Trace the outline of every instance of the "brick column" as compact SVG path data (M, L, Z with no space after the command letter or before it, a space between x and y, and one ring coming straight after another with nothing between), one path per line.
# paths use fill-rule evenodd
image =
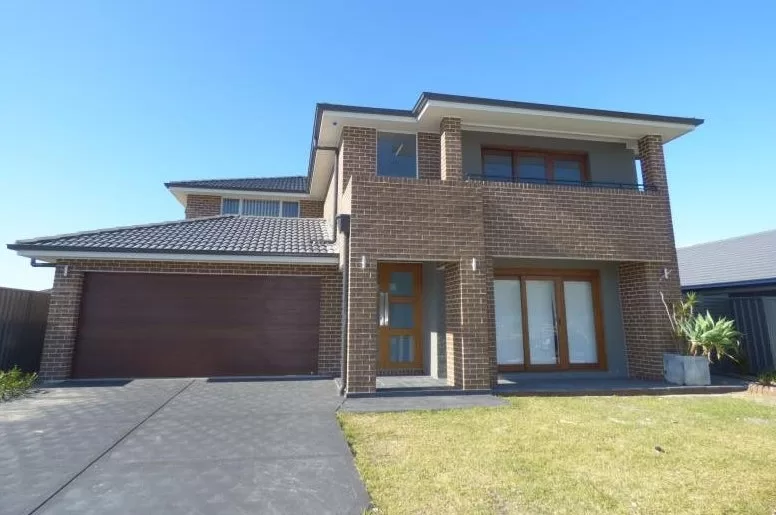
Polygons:
M419 133L417 134L418 150L418 177L421 179L432 179L439 180L441 176L440 151L441 147L440 135L433 133Z
M59 380L71 377L72 361L76 339L83 283L83 272L75 271L70 267L65 277L65 265L57 265L50 300L46 331L42 350L39 374L43 380Z
M350 256L350 272L348 288L349 303L348 308L347 363L347 393L375 392L376 388L377 362L377 338L378 334L377 317L378 280L377 275L377 260L367 257L365 269L361 267L362 254L354 253Z
M665 163L661 137L656 135L649 135L640 139L638 143L643 179L649 190L646 194L659 196L663 201L661 208L664 212L665 226L656 228L667 232L670 244L656 262L626 262L619 265L619 289L626 343L629 376L644 378L662 378L662 352L675 351L677 343L673 340L667 315L660 296L661 291L670 305L681 297L680 287ZM664 278L666 269L670 272L668 278Z
M365 211L371 208L370 203L361 197L365 182L376 179L377 134L375 129L350 127L343 127L341 159L344 184L350 184L352 201L351 218L351 235L349 241L349 261L347 359L347 393L375 392L376 388L377 358L377 302L378 296L377 263L379 257L372 239L372 230L364 221ZM362 268L362 257L365 257L365 268Z
M458 262L447 264L445 270L445 298L447 377L448 384L464 389L490 389L496 382L495 355L495 345L493 325L493 273L491 260L487 258L477 258L477 269L473 271L472 258L464 258Z
M462 145L461 120L457 118L443 118L440 124L440 150L441 180L460 181L463 179L462 160Z

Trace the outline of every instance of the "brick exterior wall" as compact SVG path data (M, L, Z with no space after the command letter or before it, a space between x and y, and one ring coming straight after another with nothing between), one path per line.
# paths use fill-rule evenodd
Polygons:
M639 143L645 181L656 190L645 192L564 186L494 183L462 180L461 120L446 118L440 124L438 155L435 145L437 135L428 133L418 134L419 179L376 177L376 130L350 127L343 128L342 153L343 175L351 191L351 217L348 355L347 383L349 392L370 392L375 390L377 351L377 266L380 261L433 261L445 264L446 360L448 382L460 388L487 388L497 382L492 257L558 258L620 261L620 293L630 376L655 377L662 375L662 351L672 346L658 291L665 291L669 300L678 297L676 274L669 281L660 281L660 272L666 267L676 270L673 233L661 141L658 137L648 136ZM437 154L439 158L439 180L435 174ZM478 259L477 271L472 269L472 257ZM367 265L361 269L362 255Z
M185 212L185 219L216 216L221 215L221 196L205 195L188 195ZM323 214L324 202L317 200L299 200L299 216L303 218L322 218Z
M299 200L299 207L300 217L305 218L323 218L324 214L324 202L316 200Z
M476 181L482 184L487 252L491 256L513 256L607 260L662 260L674 250L672 234L665 230L671 223L670 211L665 208L666 202L664 193L521 183L497 183Z
M185 218L187 219L204 217L217 216L221 214L221 197L210 195L188 195L185 210Z
M231 263L138 261L128 260L75 260L57 265L51 297L47 327L41 359L40 375L45 381L70 378L73 354L76 343L84 273L103 272L174 273L212 275L293 275L321 277L321 299L319 353L319 374L339 375L341 331L341 299L342 277L336 265L286 265Z
M439 180L441 176L440 145L440 135L433 133L417 133L418 157L418 178L423 179L434 179Z
M666 240L665 245L655 249L652 263L623 263L619 265L619 286L628 361L628 372L631 377L662 378L662 352L677 351L677 345L672 336L660 293L670 305L681 297L669 195L662 142L660 136L646 136L638 141L642 173L645 184L657 190L654 194L657 204L653 209L658 216L651 219L651 230L653 234L659 234Z
M441 180L459 181L463 179L462 158L462 143L461 120L456 118L443 118L440 124L440 153L441 175Z

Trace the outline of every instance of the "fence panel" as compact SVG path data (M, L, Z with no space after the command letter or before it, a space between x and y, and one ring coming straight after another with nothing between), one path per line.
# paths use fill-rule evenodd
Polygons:
M25 371L37 371L39 365L46 325L50 297L49 293L0 287L0 369L4 370L17 365Z

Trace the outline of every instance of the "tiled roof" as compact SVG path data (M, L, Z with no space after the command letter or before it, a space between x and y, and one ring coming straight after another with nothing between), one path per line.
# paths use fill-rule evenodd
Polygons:
M776 230L764 232L728 239L695 245L677 249L681 283L683 287L710 286L716 284L725 284L769 280L776 280Z
M303 176L288 176L286 177L273 177L251 178L199 180L179 181L165 183L166 188L175 187L248 191L263 191L297 193L306 193L307 189L307 177Z
M100 230L24 240L8 245L11 250L47 250L103 252L261 255L300 256L314 257L335 255L334 245L326 242L328 232L325 220L314 218L286 218L225 215L220 216Z

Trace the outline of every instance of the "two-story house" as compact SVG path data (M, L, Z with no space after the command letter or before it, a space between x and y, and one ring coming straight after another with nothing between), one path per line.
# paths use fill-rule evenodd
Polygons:
M672 347L660 294L676 299L679 289L663 144L692 131L702 120L424 93L410 110L319 104L316 108L307 176L174 182L165 185L185 208L186 220L17 241L9 247L25 257L57 264L41 367L43 378L206 376L309 374L340 375L347 392L374 392L378 375L428 374L460 389L490 389L500 374L531 374L535 377L661 377L663 351Z

